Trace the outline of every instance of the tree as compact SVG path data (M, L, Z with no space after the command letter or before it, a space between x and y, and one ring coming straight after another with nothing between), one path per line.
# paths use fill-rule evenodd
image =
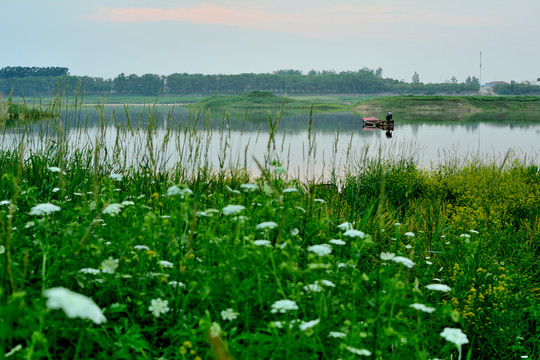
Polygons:
M412 83L414 84L418 84L420 83L420 79L418 73L416 72L415 71L412 77Z
M382 78L383 69L380 67L376 69L375 74L377 77Z

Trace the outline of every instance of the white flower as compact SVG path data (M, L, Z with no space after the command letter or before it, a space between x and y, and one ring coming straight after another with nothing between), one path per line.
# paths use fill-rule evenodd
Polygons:
M135 244L134 249L139 250L151 251L150 250L150 248L148 246L144 245L136 245Z
M2 245L0 245L0 254L4 254L5 252L5 247Z
M344 231L351 230L353 229L353 225L348 222L344 222L336 227L339 227L337 228Z
M404 235L408 237L415 237L415 234L412 232L406 232Z
M61 172L61 169L58 167L51 167L53 166L49 167L48 166L48 170L55 173L59 172L57 173Z
M30 209L29 215L35 215L39 216L46 215L50 214L54 212L60 211L62 209L58 206L50 203L43 203L35 206Z
M79 270L79 272L87 274L97 275L98 274L101 272L99 269L89 268L83 268Z
M413 247L409 244L408 244L406 245L405 246L406 249L410 249Z
M300 231L298 230L300 229L295 228L291 230L290 233L293 237L294 236L298 235Z
M181 287L181 288L185 287L185 284L184 283L173 280L171 281L169 281L168 284L173 287Z
M346 334L342 332L341 332L334 331L329 333L329 337L338 338L342 338L346 337Z
M284 193L298 192L299 190L295 188L287 188L282 191Z
M401 223L397 222L393 225L397 226L401 226Z
M270 221L266 221L268 222L263 222L257 225L256 224L256 229L273 229L277 227L278 226L277 223Z
M234 320L238 317L239 313L230 308L227 309L222 311L221 312L221 316L224 320L228 320L229 321Z
M225 206L222 211L224 215L235 215L239 213L245 209L246 208L242 205L236 205L230 204L226 206Z
M161 314L165 314L166 313L170 310L168 306L168 300L163 300L160 298L156 298L158 299L152 299L151 302L151 306L148 308L156 318L159 318Z
M290 310L297 310L299 309L295 301L294 301L286 299L282 300L278 300L271 306L272 308L271 312L274 313L284 313Z
M228 186L226 186L226 189L231 192L235 194L241 194L241 192L237 190L235 190Z
M412 268L415 264L413 261L407 258L400 256L395 256L395 257L391 259L393 261L397 263L400 263L409 268Z
M43 295L48 298L46 305L49 309L62 309L69 318L73 318L77 317L82 318L89 319L95 323L100 324L106 322L106 319L101 310L93 301L93 300L81 294L74 292L62 287L56 287L44 291Z
M0 206L2 205L6 205L10 204L10 200L3 200L1 201L0 202Z
M25 224L25 229L31 228L31 227L35 226L35 223L32 221L30 221Z
M320 319L315 319L317 320L307 321L308 322L302 321L299 326L300 330L305 331L315 326L320 323Z
M268 240L256 240L252 243L254 243L254 245L259 246L272 247L271 242Z
M354 238L355 237L364 238L366 234L361 231L353 229L349 229L342 235L347 236Z
M55 186L52 190L53 193L55 193L61 190L59 189L61 188L56 187Z
M212 338L216 338L220 336L222 331L222 330L219 324L215 322L213 322L209 329L209 336Z
M135 205L135 202L128 200L126 200L122 202L121 205L126 206L130 206Z
M331 254L332 252L332 248L330 245L326 244L318 244L320 245L315 245L309 246L307 250L314 253L320 257Z
M180 189L178 186L174 185L168 188L166 196L174 196L179 195L183 198L186 195L192 195L193 193L193 191L188 188L186 188Z
M113 173L109 175L109 179L110 178L113 180L118 181L122 181L123 177L123 175L114 173Z
M359 349L349 346L347 346L346 349L352 353L356 354L357 355L367 356L371 356L371 352L369 350L363 349Z
M428 307L423 304L418 303L414 303L409 306L413 308L415 308L414 309L429 313L431 313L436 310L436 309L432 307Z
M344 241L340 239L332 239L328 242L335 245L345 245L348 244Z
M167 268L173 268L173 263L165 260L161 260L160 262L159 260L159 263L162 267Z
M313 284L309 284L303 287L305 291L317 292L321 292L322 290L322 288L317 282Z
M242 184L241 183L240 188L246 191L253 191L259 188L258 187L256 184L251 184L247 183L249 184Z
M448 341L453 343L459 348L461 348L461 345L469 343L469 341L465 333L463 333L461 329L457 328L444 328L443 332L439 334Z
M460 237L465 238L470 238L470 235L465 233L463 234L461 234Z
M101 271L105 273L114 274L116 269L118 266L119 261L118 259L114 259L111 257L110 257L107 259L102 261L101 266Z
M286 169L280 166L276 166L273 171L277 174L279 175L282 174L287 174L287 173Z
M317 198L313 200L316 202L318 202L322 204L326 203L327 202L323 199Z
M335 284L332 282L328 280L323 279L319 281L321 282L320 283L326 286L331 287L335 287Z
M451 291L451 288L449 286L442 284L428 284L430 285L426 285L425 287L430 290L434 290L438 291L445 292Z
M113 216L114 216L120 213L123 207L123 205L117 203L113 203L108 205L107 206L103 211L103 214L107 214Z
M395 254L394 253L382 252L381 252L380 256L381 260L388 261L388 260L392 260L395 256Z
M468 231L475 234L479 234L479 232L473 229L472 229Z
M11 356L17 352L23 349L22 345L20 344L19 344L13 348L8 352L4 354L4 358L7 358Z

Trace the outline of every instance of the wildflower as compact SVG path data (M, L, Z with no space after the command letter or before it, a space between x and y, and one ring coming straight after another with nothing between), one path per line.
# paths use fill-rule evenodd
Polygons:
M181 287L181 288L185 287L185 284L181 282L179 282L172 280L173 281L169 281L168 284L173 287Z
M277 223L270 221L266 221L268 222L263 222L257 225L256 224L256 229L273 229L277 227L278 226Z
M345 231L349 230L353 230L353 225L348 222L344 222L336 227L338 227L338 229Z
M54 187L52 190L53 193L55 193L61 190L57 187Z
M106 322L106 319L101 310L93 301L92 299L85 296L62 287L56 287L44 291L43 294L48 299L46 305L50 309L62 309L69 318L73 318L77 317L82 318L89 319L95 323L100 324Z
M60 211L62 209L58 206L50 203L43 203L35 206L30 209L29 215L38 215L36 216L48 215L54 212Z
M468 231L475 234L479 234L479 232L473 229L472 229Z
M359 349L349 346L347 346L346 349L352 353L358 355L367 356L371 356L371 352L369 350L363 349Z
M316 202L318 202L322 204L326 203L327 202L323 199L317 198L313 200Z
M221 316L224 320L228 320L229 321L234 320L238 317L239 313L230 308L227 309L222 311L221 312Z
M251 184L247 183L249 184L241 184L240 187L242 189L245 191L253 191L259 188L258 187L256 184Z
M150 250L150 248L148 246L144 245L136 245L135 244L134 249L139 250L151 251Z
M272 308L271 312L274 313L281 312L279 313L284 313L290 310L297 310L299 309L295 301L294 301L286 299L282 300L279 300L275 302L272 306Z
M408 237L415 237L415 234L412 232L406 232L404 235Z
M114 173L112 173L108 176L113 180L118 181L122 181L123 177L123 175Z
M136 204L132 201L128 200L124 201L120 204L123 206L131 206Z
M328 280L323 279L319 281L321 282L320 283L326 286L331 287L335 287L335 284L332 282Z
M317 282L313 284L309 284L303 287L305 291L317 292L321 292L322 290L322 288Z
M298 192L299 190L295 188L287 188L282 191L283 193L287 193Z
M111 257L109 257L109 258L101 262L101 271L104 273L114 274L116 269L118 266L119 261L118 259L114 259Z
M222 331L222 330L219 324L215 322L213 322L209 330L209 336L212 338L216 338L220 336Z
M401 223L397 222L393 225L397 226L401 226Z
M461 234L460 237L465 238L470 238L470 235L465 233L463 234Z
M87 274L97 275L98 274L101 272L99 269L89 268L83 268L79 270L79 272Z
M406 249L410 249L413 247L409 244L408 244L406 245L405 246Z
M5 247L2 245L0 245L0 254L4 254L5 252Z
M387 261L388 260L392 260L395 256L395 254L393 253L381 252L380 256L381 260Z
M340 239L332 239L328 242L335 245L345 245L348 244L344 241Z
M291 230L290 233L293 237L294 236L298 235L300 231L298 230L300 229L295 228Z
M11 356L22 349L23 348L21 344L19 344L16 346L8 352L4 354L4 357L7 358Z
M329 333L329 337L338 338L342 338L346 337L346 334L342 332L341 332L334 331Z
M230 192L234 193L235 194L241 194L241 192L237 190L235 190L228 186L226 186L226 189Z
M320 319L315 319L317 320L307 321L308 322L302 321L301 324L299 326L300 330L305 331L315 326L320 323Z
M103 211L103 214L107 214L113 216L114 216L120 213L123 207L123 205L117 203L113 203L108 205L107 206Z
M463 333L461 329L457 328L444 328L443 332L439 334L448 341L453 343L459 348L461 348L461 345L469 343L469 341L465 333Z
M365 237L365 233L364 233L361 231L353 229L349 229L342 235L347 236L348 236L352 238L356 237L363 238Z
M48 167L48 169L50 172L57 173L61 172L61 169L59 167L55 167L51 166L52 167Z
M161 260L160 262L159 260L159 263L162 267L167 268L173 268L173 263L165 260Z
M256 240L252 243L254 243L254 245L259 246L271 247L271 242L268 240Z
M395 257L391 259L393 261L397 263L400 263L409 268L412 268L415 264L413 261L407 258L400 256L395 256Z
M414 303L409 306L415 309L428 313L431 313L436 310L435 308L424 306L426 305L418 303Z
M235 205L231 204L226 206L222 209L223 214L226 215L235 215L239 213L245 209L246 208L242 205Z
M193 191L188 188L186 188L180 189L178 186L174 185L170 187L169 187L167 191L167 196L173 196L180 195L182 199L185 195L192 195L193 193Z
M273 171L277 174L279 175L283 174L287 174L287 170L284 168L280 166L276 166Z
M0 206L2 205L6 205L10 204L10 200L3 200L1 201L0 202Z
M449 286L442 284L428 284L430 285L426 285L425 287L430 290L434 290L438 291L445 292L451 291L451 288Z
M168 306L168 300L163 300L160 298L156 298L158 299L152 299L151 302L151 306L148 308L156 318L159 318L161 314L165 314L166 313L170 310Z
M35 226L35 223L32 221L30 221L25 224L25 229L31 228L31 227Z
M332 252L332 248L330 245L326 244L318 244L320 245L315 245L309 246L307 250L314 253L320 257L331 254Z

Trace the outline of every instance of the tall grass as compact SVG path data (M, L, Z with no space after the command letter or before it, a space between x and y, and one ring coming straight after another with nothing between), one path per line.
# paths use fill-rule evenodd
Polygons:
M152 103L134 117L126 107L126 120L108 119L100 106L98 126L71 126L73 117L81 125L89 120L77 101L59 106L56 117L6 132L0 156L0 332L0 353L12 358L203 359L354 359L364 356L376 359L492 359L537 358L540 353L540 305L539 288L540 174L538 166L509 157L499 162L445 163L428 170L419 166L414 154L391 159L382 148L372 157L368 149L356 149L350 140L346 148L348 168L342 173L331 163L331 177L321 178L311 169L301 178L289 175L278 131L280 113L269 115L270 136L262 140L268 152L256 158L257 170L246 169L246 149L232 147L230 131L234 126L225 113L216 130L208 114L192 114L187 122L175 122L171 111L161 123L158 106ZM65 288L92 299L98 310L76 296L67 294L51 299L54 288ZM306 162L313 161L317 149L316 132L310 133L305 152ZM449 339L440 335L460 331L466 335ZM219 152L217 166L210 164L211 152ZM210 148L213 137L218 137L218 148Z

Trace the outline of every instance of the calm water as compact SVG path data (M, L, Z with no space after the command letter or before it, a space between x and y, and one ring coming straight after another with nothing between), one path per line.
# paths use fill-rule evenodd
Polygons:
M314 114L310 123L308 110L300 114L284 115L271 136L268 113L249 114L245 121L243 115L194 115L180 108L161 107L154 113L147 108L132 106L128 122L124 107L106 107L102 114L92 108L78 113L69 113L41 125L34 125L25 138L29 148L38 151L57 139L60 120L71 149L92 149L97 141L102 149L101 158L114 161L119 168L144 163L159 169L170 168L179 163L186 169L195 169L209 164L216 169L247 167L256 175L260 173L254 159L261 163L280 162L292 176L308 179L326 177L333 171L339 175L360 168L366 158L376 157L386 159L405 157L414 159L423 166L430 167L453 160L464 161L478 157L486 161L501 161L508 151L526 162L540 164L540 114L477 114L467 117L447 113L442 120L439 115L394 114L395 126L390 138L384 131L363 129L361 116L351 113L327 114ZM21 142L22 129L7 129L3 134L2 148L12 148ZM277 117L272 114L272 122L277 122Z

